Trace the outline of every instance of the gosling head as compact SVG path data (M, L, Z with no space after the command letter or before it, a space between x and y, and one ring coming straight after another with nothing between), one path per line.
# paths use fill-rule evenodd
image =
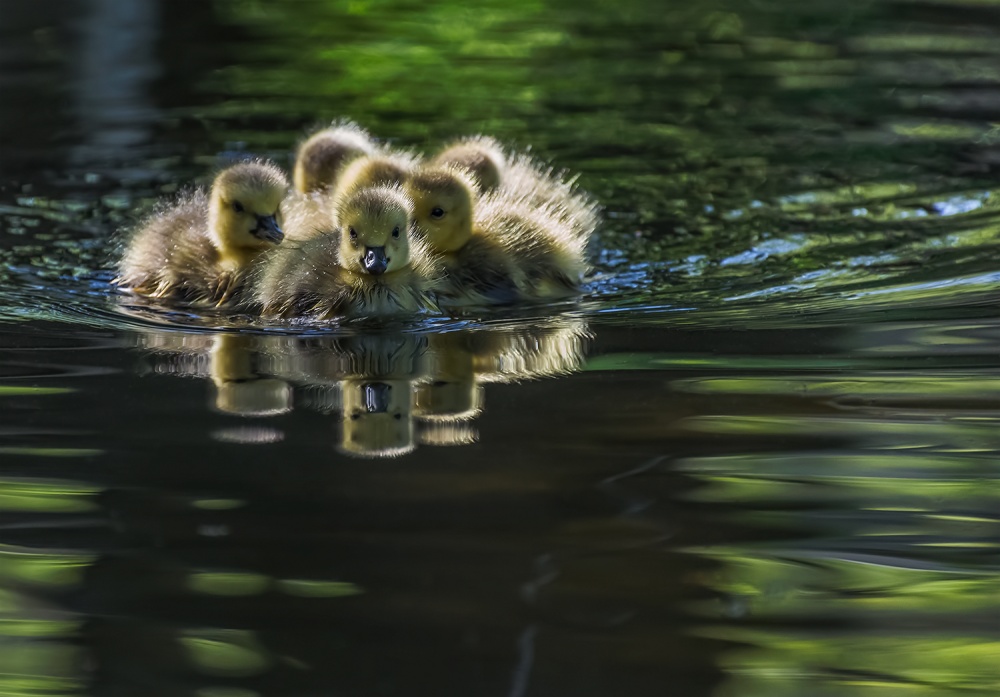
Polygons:
M340 264L352 273L379 276L392 273L408 266L410 259L409 228L412 214L412 204L399 187L382 186L362 189L340 200L336 213L341 233L340 240Z
M346 166L340 175L334 195L334 199L345 197L361 189L385 185L401 185L407 180L418 162L415 158L405 153L396 153L392 155L372 155L355 159Z
M296 189L304 194L322 190L332 186L351 161L374 153L374 146L368 133L355 124L347 122L340 125L318 131L302 142L297 151L293 175L293 181Z
M257 252L280 243L285 236L281 228L280 205L288 190L288 183L283 172L274 165L264 162L245 162L230 167L217 174L212 186L209 213L209 228L215 245L225 257Z
M475 178L478 191L482 193L496 189L501 183L503 170L506 165L506 157L498 142L488 136L476 136L457 141L444 149L434 158L433 163L439 165L454 165L468 172Z
M453 167L434 166L418 170L407 183L405 188L413 203L413 218L415 225L434 251L445 253L458 251L467 243L472 233L473 208L476 198L474 182L462 171Z

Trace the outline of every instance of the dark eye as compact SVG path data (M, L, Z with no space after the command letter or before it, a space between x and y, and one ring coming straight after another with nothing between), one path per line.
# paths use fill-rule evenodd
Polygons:
M436 207L432 209L430 214L432 218L437 219L444 218L445 212L441 207Z
M349 230L350 239L355 240L357 239L357 234L356 230L352 227Z
M392 237L394 238L398 238L399 236L399 227L397 226L393 229L392 233Z
M240 213L244 212L244 207L241 202L237 201L233 201L232 207L235 212Z

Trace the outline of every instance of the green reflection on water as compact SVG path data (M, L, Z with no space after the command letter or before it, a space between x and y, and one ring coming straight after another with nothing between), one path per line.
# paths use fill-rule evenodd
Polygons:
M932 638L928 636L871 636L860 634L831 638L803 636L776 635L761 631L742 634L745 640L761 645L759 649L734 652L725 659L724 666L736 676L721 695L801 695L804 688L813 694L846 696L891 694L938 695L943 691L977 695L994 694L1000 683L996 657L1000 651L1000 642L968 637Z
M66 394L76 391L72 388L54 387L20 386L0 385L0 397L13 396L43 396L61 394Z
M864 437L865 442L887 442L908 447L947 447L951 444L961 444L966 447L977 445L979 450L990 452L1000 449L1000 415L993 417L958 418L944 423L922 420L907 421L901 418L894 419L887 416L879 418L861 416L849 417L775 415L771 416L739 415L698 416L684 421L684 427L689 430L723 434L748 434L797 436L847 436Z
M968 376L950 377L938 375L882 375L868 376L860 375L843 378L839 376L803 377L786 378L769 376L728 378L700 378L676 380L671 383L674 389L687 392L772 395L842 396L857 399L943 399L982 398L993 400L1000 394L1000 379L983 376Z
M247 596L263 594L270 586L272 580L265 575L243 572L198 572L190 575L187 584L189 589L197 593L225 596Z
M234 510L245 506L247 502L239 499L200 499L192 502L193 507L204 510Z
M180 642L193 666L204 674L223 677L250 677L266 672L272 664L272 659L264 647L260 645L253 632L238 630L207 630L191 631L180 638Z
M266 43L255 47L252 64L230 66L212 82L237 98L211 106L206 115L217 118L243 113L249 107L258 112L286 112L292 104L313 103L319 95L335 95L355 113L409 113L404 129L411 135L421 132L421 114L445 115L454 122L472 119L487 110L499 118L513 118L521 107L538 102L542 93L531 76L532 66L525 60L540 48L561 45L567 38L560 28L533 21L544 6L537 2L506 3L493 1L473 9L457 3L440 3L418 7L402 3L372 5L354 2L333 2L290 5L282 3L255 3L255 11L248 13L243 2L217 2L223 20L239 24L251 24L255 30L298 43L299 51L268 50ZM518 31L505 30L513 24Z
M680 322L744 328L825 311L858 322L861 309L957 312L977 298L994 307L999 198L994 187L962 172L994 174L975 160L997 142L997 127L957 112L989 95L968 87L997 84L997 42L988 25L957 17L934 34L933 3L745 3L734 8L636 2L533 2L484 5L342 2L308 3L220 0L213 4L241 38L224 46L226 67L191 80L207 93L207 106L182 105L173 114L194 117L212 141L192 158L199 168L240 141L286 154L305 124L346 114L408 146L481 129L560 158L609 208L598 249L623 255L607 290L590 308L690 306ZM769 534L768 544L691 549L722 567L704 586L749 606L747 623L720 619L716 635L758 647L726 656L730 695L996 692L996 628L976 618L997 609L995 562L998 432L995 337L963 335L950 328L892 336L867 334L851 355L833 350L797 355L708 355L713 346L673 354L657 349L602 355L587 362L589 371L648 370L710 371L654 387L696 414L677 423L682 441L672 473L703 488L650 494L652 509L708 506L711 535ZM411 502L435 495L451 502L518 492L517 505L569 518L579 502L570 498L590 472L549 484L545 472L455 476L446 455L399 477ZM275 580L261 573L193 571L183 579L202 603L275 591L300 598L341 597L362 592L348 581ZM272 659L254 634L205 629L181 640L193 664L209 676L239 679L265 673ZM97 256L44 227L30 243L14 249L5 273L28 262L42 279L86 278ZM9 584L71 586L91 557L0 549L0 576ZM90 492L13 484L0 491L0 509L67 514L90 510ZM598 559L594 594L618 592L658 613L662 577ZM0 210L12 229L75 223L86 212L39 198ZM967 351L979 363L960 375L906 365L906 374L859 372L901 368L900 353L931 361L945 347ZM612 469L638 445L619 429L591 455ZM191 503L196 512L238 508L243 490L221 490ZM43 659L50 674L60 674L60 656L14 655L16 675L38 675ZM382 503L387 492L361 489L366 475L396 479L387 467L342 475L360 495ZM2 455L91 456L98 450L7 446ZM665 451L662 423L644 413L633 419ZM65 389L0 387L0 397L57 394ZM8 303L34 312L37 291ZM2 633L43 631L13 619ZM530 564L518 559L518 581L502 580L509 596ZM197 694L247 694L253 691L219 686ZM841 559L849 553L879 557L879 564ZM626 623L606 633L614 643L631 628ZM658 665L660 647L650 640L643 647ZM591 544L602 520L578 535ZM477 601L454 612L463 625ZM912 34L898 33L900 5ZM431 586L466 571L450 567ZM40 310L64 318L64 304ZM826 627L829 616L857 624ZM11 683L8 691L45 688Z
M325 581L302 579L286 579L278 581L277 586L281 591L289 595L307 598L319 598L342 597L357 595L364 592L361 588L350 582Z
M76 553L37 552L8 546L0 546L0 580L17 583L44 586L67 586L79 583L86 569L96 559L95 555Z
M0 693L7 697L33 697L80 694L86 682L80 674L83 657L81 649L70 645L12 643L0 638Z
M735 549L713 548L690 550L720 561L723 570L711 576L707 585L728 596L737 596L746 603L745 613L756 618L811 616L853 617L878 622L878 613L912 612L944 616L948 613L982 612L987 614L1000 611L1000 579L991 573L951 569L924 569L891 564L894 560L856 561L836 558L836 552L823 557L791 549L776 556L765 549ZM719 611L717 605L703 603L696 606L701 613L712 615ZM914 620L925 616L913 613Z
M198 697L257 697L261 694L253 690L234 687L207 687L197 690L194 694Z
M66 482L21 482L0 480L0 510L19 511L32 511L62 513L70 513L94 510L98 507L92 499L95 494L99 493L100 489Z
M35 447L24 446L20 447L16 446L0 446L0 454L33 456L44 457L90 457L102 454L104 451L100 449L84 448Z

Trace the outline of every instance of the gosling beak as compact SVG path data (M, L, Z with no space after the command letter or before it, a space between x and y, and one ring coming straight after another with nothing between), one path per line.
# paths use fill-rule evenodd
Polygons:
M285 235L277 222L275 216L256 216L257 222L257 226L252 230L252 234L258 238L272 243L276 245L281 243Z
M369 413L387 413L389 409L390 394L392 389L390 385L379 382L363 383L362 389L366 411Z
M380 247L366 247L364 256L362 258L362 262L364 267L367 272L373 275L381 275L386 271L389 259L386 257L385 246Z

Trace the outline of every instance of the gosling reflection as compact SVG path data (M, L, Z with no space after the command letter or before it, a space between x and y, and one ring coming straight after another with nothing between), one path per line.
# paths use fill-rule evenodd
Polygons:
M292 410L292 388L287 382L267 376L266 366L260 366L269 338L231 333L207 334L188 334L176 332L151 331L136 335L136 346L145 352L151 364L147 366L146 372L208 379L214 384L209 399L209 407L221 413L250 417L265 417L286 413Z
M257 364L259 356L256 338L233 334L220 334L215 337L210 351L209 372L216 391L212 402L215 409L224 413L250 417L267 417L292 411L292 387L286 382L279 379L263 377Z
M381 458L396 457L412 452L417 446L464 446L478 441L477 423L486 406L485 385L555 377L578 371L585 360L589 337L586 322L579 318L556 317L544 321L438 333L299 337L223 333L212 335L175 332L147 332L136 337L154 373L201 378L211 381L209 408L220 413L254 419L277 416L299 408L330 415L338 421L330 443L340 452L353 457ZM226 440L262 444L274 442L274 429L260 423L225 430ZM269 437L254 436L265 431Z
M413 403L415 395L410 383L404 380L377 382L348 379L343 381L343 412L340 450L346 454L364 456L394 457L408 453L415 448Z
M483 391L476 378L474 363L475 355L471 340L471 331L435 335L430 338L432 371L431 380L419 386L416 395L417 410L427 427L422 431L442 434L454 429L440 427L474 419L480 415L483 405ZM438 445L447 445L447 441L434 436L430 441Z

